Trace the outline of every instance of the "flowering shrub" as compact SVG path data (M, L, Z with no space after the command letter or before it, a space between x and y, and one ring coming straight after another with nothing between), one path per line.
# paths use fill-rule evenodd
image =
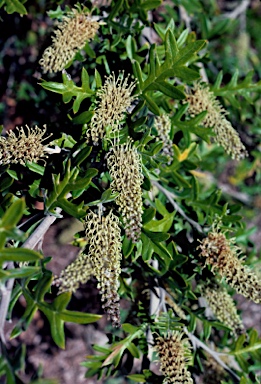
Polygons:
M48 25L53 25L52 44L41 51L34 70L39 72L36 94L44 91L42 102L47 110L54 99L53 113L46 112L44 125L34 119L25 126L7 132L3 126L0 141L0 349L0 376L7 383L22 383L21 372L26 360L24 349L19 349L14 360L7 339L17 338L29 328L37 310L44 314L54 343L61 348L66 348L64 322L71 322L83 324L96 323L106 314L108 343L92 347L99 353L82 358L87 376L105 383L112 377L131 383L223 383L257 383L261 344L257 331L245 326L233 295L236 292L257 304L261 304L261 285L254 245L250 240L247 220L256 211L248 206L261 207L255 195L260 177L260 144L256 137L261 134L257 112L260 108L261 83L257 81L258 74L251 71L253 63L246 56L241 66L242 52L233 75L221 71L222 62L227 69L226 58L217 57L218 48L228 33L232 36L236 29L234 24L247 12L248 0L227 14L214 0L206 10L204 0L173 0L169 2L132 0L108 2L79 3L65 6L68 2L60 1L57 9L50 1L47 10ZM78 256L56 275L49 266L50 259L41 246L46 231L57 219L62 221L66 216L82 222L82 229L75 234L73 245L78 248ZM77 294L90 281L94 281L100 293L102 313L86 313L83 309L71 310ZM235 193L226 194L219 180L226 163L233 166ZM6 2L1 3L3 20L14 11L27 16L26 1ZM5 322L11 319L21 297L26 309L8 335ZM40 14L28 7L28 17L40 22ZM52 383L36 373L34 383ZM252 177L252 186L246 194L246 177ZM60 117L56 116L57 107L63 112Z

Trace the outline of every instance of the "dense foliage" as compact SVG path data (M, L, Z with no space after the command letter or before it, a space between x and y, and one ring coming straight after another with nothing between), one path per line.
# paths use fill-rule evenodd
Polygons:
M249 235L254 231L247 226L261 203L257 195L260 178L260 62L254 47L260 52L259 36L246 25L246 18L259 25L249 1L244 1L233 10L225 11L217 2L174 0L161 4L161 0L117 0L93 3L41 2L36 6L27 1L0 1L2 23L14 20L19 27L22 16L45 25L19 42L21 51L38 44L38 62L26 67L24 83L18 87L17 101L22 100L32 113L23 126L7 132L4 126L0 140L0 351L0 375L6 383L23 383L20 374L26 359L25 347L21 346L15 356L9 350L4 327L22 296L27 304L25 310L11 332L10 338L16 338L29 328L35 313L40 309L49 323L52 340L61 348L66 348L64 322L86 324L98 321L103 315L68 309L78 288L92 279L96 282L108 324L104 331L108 337L108 345L94 345L95 355L82 358L87 377L96 377L104 382L113 375L130 383L258 383L261 342L255 329L245 329L233 298L235 291L256 303L261 303L261 288L258 259ZM82 230L75 234L73 245L79 248L79 255L56 277L48 267L51 257L42 252L41 241L51 223L71 216L82 222ZM227 163L232 167L231 183L235 192L223 193L220 177ZM36 373L32 383L48 383ZM0 60L5 64L6 48L3 44ZM9 93L16 92L16 81ZM1 110L3 117L5 107L2 102Z

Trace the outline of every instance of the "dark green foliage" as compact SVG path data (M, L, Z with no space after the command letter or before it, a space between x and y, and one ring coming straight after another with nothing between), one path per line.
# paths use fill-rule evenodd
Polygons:
M247 226L260 209L260 98L261 84L258 78L257 62L248 53L242 58L236 48L235 36L239 20L228 17L217 1L190 0L174 0L166 5L159 0L117 0L101 4L92 10L92 15L100 21L99 33L74 58L60 74L39 74L37 83L24 81L17 91L17 101L25 100L45 112L26 124L42 126L44 122L53 135L44 142L48 155L42 163L4 163L4 146L0 140L0 305L8 286L11 294L0 316L0 379L4 377L7 384L24 382L18 377L26 361L26 348L22 344L13 357L5 344L3 329L5 320L11 320L21 297L26 303L23 313L11 333L11 340L29 328L38 309L47 322L53 342L60 348L66 348L64 324L68 322L86 324L98 321L102 315L69 309L76 299L72 292L57 293L57 278L48 266L51 257L33 249L41 239L30 245L42 222L70 217L83 223L90 210L106 216L112 210L119 219L122 243L121 272L118 293L124 304L121 311L122 327L116 330L106 325L107 345L93 345L94 355L82 357L82 365L87 368L86 376L105 383L113 376L120 384L125 376L126 382L163 383L164 376L155 373L149 364L158 360L153 347L156 337L179 331L196 346L191 351L191 363L188 367L194 379L201 380L209 354L226 369L228 383L255 383L259 367L261 343L256 330L251 328L237 338L229 326L209 315L206 301L202 301L200 285L214 278L218 271L207 266L197 247L217 222L228 238L233 237L246 256L244 263L258 269L256 250L250 238L256 228ZM194 82L208 79L211 92L228 112L227 118L236 129L250 155L238 163L229 159L222 148L213 144L213 130L203 125L208 110L190 116L187 95ZM97 116L106 76L113 74L126 80L124 92L135 78L137 82L131 104L121 115L116 128L105 123L108 119L124 98L123 93L115 106L112 98L117 93L116 84L104 107L105 112L97 120L104 129L104 136L94 144L86 138ZM128 188L131 182L136 186L131 177L135 161L140 161L139 168L142 175L142 218L140 239L134 243L125 233L124 216L137 196L131 196L123 210L119 208L122 195L133 192ZM73 6L64 1L35 5L25 1L0 1L2 18L28 14L38 22L47 16L41 14L43 6L51 20L61 20ZM129 143L124 153L122 174L125 178L120 192L113 190L113 175L108 166L108 159L116 145ZM156 123L158 117L169 117L168 138L171 142L171 160L166 153L166 142L160 137ZM74 242L86 256L97 244L86 244L85 232L76 233ZM127 153L130 148L138 154L128 173L123 173L129 167ZM106 270L106 255L100 265L105 283L112 272ZM36 376L31 383L51 384L56 382ZM47 44L38 32L34 34L35 44ZM258 38L252 30L253 45L260 49ZM257 23L255 15L249 9L250 21ZM227 54L230 48L237 52L237 57ZM225 175L228 188L223 192ZM141 363L136 370L135 358ZM43 210L36 209L39 203L43 205ZM0 114L6 106L1 104ZM235 292L226 287L232 296ZM229 167L229 176L224 171Z

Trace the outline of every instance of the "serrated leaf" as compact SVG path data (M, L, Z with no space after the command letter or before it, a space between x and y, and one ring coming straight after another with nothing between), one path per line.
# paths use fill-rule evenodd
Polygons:
M86 98L90 97L95 93L90 87L88 74L85 68L83 66L81 78L82 82L82 86L80 87L76 86L64 69L63 74L62 72L63 83L53 82L41 81L43 82L39 84L45 89L57 93L61 94L63 97L63 101L66 103L70 102L73 97L75 97L73 104L73 112L76 113L78 112L82 101Z
M172 225L175 214L175 212L171 212L173 213L164 214L164 216L162 219L158 220L151 220L150 222L143 226L145 230L146 229L147 229L153 232L168 232Z

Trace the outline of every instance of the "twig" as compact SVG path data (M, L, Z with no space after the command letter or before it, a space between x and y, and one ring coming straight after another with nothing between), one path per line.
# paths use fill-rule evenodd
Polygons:
M191 30L191 25L190 27L191 18L188 14L186 10L183 6L179 6L180 17L185 23L187 30L188 28L190 32Z
M225 354L219 353L213 350L206 345L204 343L191 333L189 332L188 331L186 327L184 327L184 331L188 336L192 342L193 346L199 347L203 349L209 353L224 369L226 369L239 383L240 379L224 362L219 356Z
M5 285L0 286L1 295L0 310L0 339L4 345L6 343L5 338L4 332L4 328L6 317L8 310L10 299L14 283L15 278L10 278ZM14 267L14 266L13 262L9 262L6 269L10 269Z
M11 295L14 283L15 278L10 278L4 286L0 288L1 295L0 310L0 339L4 345L6 343L5 338L4 331L4 327L7 314L9 306ZM39 242L43 237L49 228L56 219L56 216L50 215L46 217L24 243L21 248L34 249ZM7 264L8 270L14 267L13 261ZM58 208L55 213L60 213L62 209Z
M250 4L250 0L243 0L233 11L229 12L223 14L224 17L232 19L235 19L240 15L245 12L248 7Z
M156 295L151 289L150 292L150 305L149 312L150 316L155 315L157 316L159 314L160 310L165 303L165 291L160 287L154 287L155 292L156 290ZM146 336L148 348L148 357L151 361L152 359L153 349L152 344L153 346L153 338L152 333L150 327L147 332L147 338ZM152 264L153 268L158 269L158 260L152 260Z
M176 211L196 229L199 233L203 233L203 231L201 227L197 222L192 219L189 218L178 204L174 201L175 195L162 186L156 181L152 181L152 184L156 186L161 192L163 192Z

